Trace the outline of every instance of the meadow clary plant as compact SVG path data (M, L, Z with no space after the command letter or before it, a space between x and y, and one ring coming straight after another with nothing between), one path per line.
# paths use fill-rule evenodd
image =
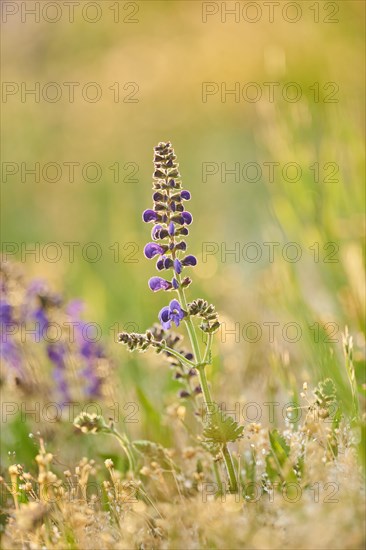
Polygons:
M236 492L238 485L234 465L228 444L241 437L243 429L230 417L224 414L213 401L207 379L206 368L211 362L211 351L213 336L220 326L214 306L201 298L188 303L185 290L191 285L191 278L186 274L186 270L197 265L196 256L187 253L186 238L193 220L192 215L185 207L185 203L191 199L190 191L183 189L175 153L171 142L159 144L154 150L153 197L153 208L144 211L142 217L144 222L152 223L151 240L144 248L144 253L147 259L156 259L156 268L161 275L149 278L148 285L151 291L156 292L161 291L170 293L171 298L158 314L159 324L142 334L122 332L119 336L119 341L128 346L129 351L144 351L152 347L159 353L165 354L176 370L175 378L185 384L185 389L179 393L182 398L195 400L196 395L203 395L203 408L197 416L203 420L203 445L215 458L222 457L225 462L231 491ZM180 348L181 337L171 332L172 325L178 327L183 323L186 327L191 345L191 352ZM206 336L204 346L200 344L194 318L199 317L201 321L199 328ZM198 379L198 385L191 383L196 375Z

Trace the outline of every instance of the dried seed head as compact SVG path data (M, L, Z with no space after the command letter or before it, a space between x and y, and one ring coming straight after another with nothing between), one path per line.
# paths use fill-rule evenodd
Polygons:
M81 412L74 420L74 426L79 429L84 433L93 433L93 434L101 432L109 432L110 429L105 422L104 418L100 415L94 414L90 414L85 412Z

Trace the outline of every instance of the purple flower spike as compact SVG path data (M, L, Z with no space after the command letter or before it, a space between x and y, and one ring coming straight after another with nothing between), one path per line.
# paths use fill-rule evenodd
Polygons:
M163 308L159 313L159 319L163 328L166 330L171 328L171 323L174 322L179 327L180 322L184 317L185 314L181 307L179 302L176 300L172 300L169 305Z
M143 221L147 223L151 221L156 221L157 219L157 214L154 210L148 209L143 212Z
M192 222L192 218L193 220L191 213L185 211L181 213L185 224L190 225Z
M182 265L187 266L193 266L197 265L197 261L196 257L192 255L189 255L182 259Z
M183 190L181 193L181 198L185 200L190 200L191 196L190 192L186 190Z
M154 292L156 292L160 290L168 290L172 288L172 284L170 282L165 280L160 277L152 277L151 279L150 277L148 284L149 284L149 288Z
M182 266L181 262L177 259L175 259L174 262L174 269L177 274L180 274L182 270Z
M144 250L144 254L146 258L150 259L159 254L161 254L160 255L164 253L164 249L159 245L156 243L149 243L145 246Z
M171 221L168 228L168 232L170 236L174 236L175 231L175 227L173 222Z

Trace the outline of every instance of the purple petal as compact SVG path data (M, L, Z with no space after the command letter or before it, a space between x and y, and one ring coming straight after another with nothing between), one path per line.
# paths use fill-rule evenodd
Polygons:
M11 323L11 319L12 307L5 300L1 300L0 303L0 323L5 325L9 325Z
M186 241L183 241L179 242L179 243L175 245L175 249L177 250L181 250L185 251L187 247L187 246L185 242Z
M172 281L172 285L174 289L178 289L179 288L179 284L176 278L173 278Z
M144 250L144 254L146 258L150 259L159 254L163 254L164 250L161 246L156 243L149 243L145 246Z
M164 261L164 268L167 269L171 268L174 265L172 259L167 257L166 257Z
M185 266L193 266L197 265L197 261L196 257L192 255L189 255L182 259L182 264Z
M169 305L170 314L170 319L177 325L175 326L179 326L180 322L184 317L184 312L181 307L180 303L176 300L172 300Z
M181 213L185 224L190 225L192 222L192 218L193 220L191 213L185 211Z
M154 277L150 278L148 283L151 290L155 292L161 290L167 290L171 288L172 284L168 281L167 281L160 277Z
M172 313L175 310L179 311L178 312L182 311L181 306L178 300L174 299L170 301L169 308Z
M157 213L154 210L148 209L144 211L142 217L143 217L143 221L147 223L151 221L156 221L157 217Z
M66 309L67 314L74 318L79 318L79 317L84 309L84 303L82 300L78 299L73 299L75 300L72 300L67 304Z
M175 324L177 327L180 325L180 318L179 314L175 313L171 313L170 318L171 316L171 319Z
M164 270L164 263L165 257L161 257L161 259L160 257L156 264L156 267L160 272L163 268Z
M158 224L159 225L154 225L153 229L152 227L151 236L153 240L160 238L159 233L162 228L162 226Z
M161 201L165 201L167 197L162 193L158 191L153 194L153 201L156 202Z
M175 259L174 262L174 269L177 274L180 274L182 270L182 266L181 262L177 259Z
M181 198L185 200L190 200L191 196L190 192L186 190L183 190L181 193Z
M166 306L160 311L159 316L159 318L161 321L166 322L169 320L170 316L170 311L168 306Z
M174 222L171 221L168 228L168 232L170 236L173 236L175 232L175 229Z
M170 315L170 311L168 306L166 306L160 311L158 316L162 326L165 329L170 329L171 325Z
M184 218L182 214L177 214L172 217L172 221L181 225L183 225L185 222Z

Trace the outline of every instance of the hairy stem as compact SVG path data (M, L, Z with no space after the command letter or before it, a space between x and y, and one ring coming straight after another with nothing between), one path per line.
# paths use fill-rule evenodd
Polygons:
M204 367L201 363L201 354L198 341L197 335L192 321L189 315L188 317L185 318L185 322L195 358L199 379L203 394L205 404L206 408L213 403ZM180 300L183 309L187 311L188 308L184 290L181 286L178 287L178 293Z
M190 368L191 368L195 367L195 363L185 358L183 355L167 346L162 346L161 349L166 352L175 357L181 362Z
M115 436L118 440L126 455L128 459L129 465L129 469L134 472L135 466L135 460L131 449L131 445L129 440L128 440L127 436L121 435L114 427L111 433L111 434Z
M223 493L223 485L221 479L220 473L217 461L214 460L213 463L213 468L217 485L218 489L218 495L222 495Z
M226 444L225 443L222 447L222 452L225 463L229 478L230 492L232 493L236 493L238 489L236 475L232 458L231 454Z
M207 413L211 411L210 407L213 403L209 387L205 370L206 362L208 359L212 343L212 334L208 335L204 357L204 361L201 363L201 355L197 336L194 325L189 315L185 320L189 337L190 339L194 354L200 383L202 390L205 405ZM222 452L229 479L230 492L234 493L237 492L238 486L235 471L231 454L226 444L224 444L222 448ZM188 308L184 290L180 284L178 290L177 290L182 307L186 312Z

